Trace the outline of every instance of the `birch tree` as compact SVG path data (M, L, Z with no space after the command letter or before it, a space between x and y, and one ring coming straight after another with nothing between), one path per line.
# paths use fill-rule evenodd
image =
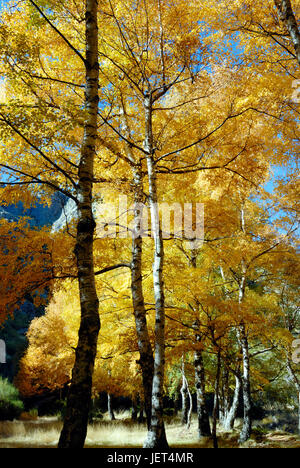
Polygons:
M292 5L290 0L274 0L274 2L279 14L279 16L286 30L287 30L294 48L297 60L300 66L300 33L296 18L293 10Z
M134 219L132 235L132 251L131 274L131 284L133 307L140 356L139 363L141 365L143 380L145 409L147 420L148 428L150 428L151 420L152 396L152 388L154 367L153 352L150 341L147 323L145 302L144 298L142 280L142 272L143 234L143 229L144 189L144 179L141 161L135 157L134 153L130 144L125 141L125 150L128 158L132 165L132 171L134 202ZM126 103L120 95L121 127L124 135L129 142L131 138L130 128L127 117Z
M97 341L100 325L97 296L94 277L93 240L95 225L92 209L94 176L94 163L97 133L98 93L98 52L97 1L87 0L81 11L84 18L85 30L83 34L86 50L82 51L77 47L78 35L73 44L68 38L68 26L65 31L63 26L52 19L51 11L57 5L51 5L46 14L36 2L30 0L28 4L4 13L7 21L2 26L2 37L7 34L12 48L2 42L2 62L6 72L7 86L22 83L21 91L26 97L22 104L12 98L2 106L1 117L2 131L18 140L18 144L4 165L3 154L1 167L7 171L8 179L3 192L9 192L9 187L17 183L34 186L36 185L61 192L76 202L78 215L75 253L77 261L77 273L81 303L81 323L72 380L69 390L66 415L60 440L59 447L70 448L78 448L83 447L86 435L91 394L92 380ZM67 152L56 151L61 141L53 139L53 134L57 137L60 131L54 130L64 104L59 93L55 94L55 83L65 86L72 91L85 88L85 96L74 98L74 110L79 99L84 106L84 118L82 143L74 138ZM47 28L54 43L60 42L60 60L64 54L72 54L76 75L84 73L85 77L80 84L50 76L41 64L44 59L45 65L48 59L41 55L45 52L39 21ZM30 25L33 35L40 39L38 51L32 40L25 45L20 42L23 32L21 28ZM27 47L29 52L25 61L21 59L18 47ZM78 159L73 157L71 146L81 145ZM29 117L31 111L40 122L40 129ZM18 152L23 150L30 162L26 164L26 156L18 159ZM18 30L12 28L12 23L18 18ZM18 118L20 107L24 109L22 120ZM41 82L48 83L48 90L39 86ZM70 119L65 133L70 135ZM51 138L49 132L51 124L53 133ZM68 117L72 114L71 105ZM32 20L33 10L36 15Z

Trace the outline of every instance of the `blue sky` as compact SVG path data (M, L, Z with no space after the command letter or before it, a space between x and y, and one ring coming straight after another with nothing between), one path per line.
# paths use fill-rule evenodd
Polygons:
M4 6L8 3L8 0L0 0L0 11L3 7Z
M276 179L285 176L287 172L287 168L277 166L273 166L272 170L273 172L273 176L264 184L264 188L269 192L272 192L274 189ZM230 41L233 53L238 55L241 52L237 38L233 37L231 41ZM8 4L10 0L0 0L0 11ZM1 85L1 76L0 78L0 87Z
M271 180L267 181L264 185L264 187L268 192L272 192L274 189L275 180L286 175L287 169L281 166L273 166L272 168L273 176L269 179Z

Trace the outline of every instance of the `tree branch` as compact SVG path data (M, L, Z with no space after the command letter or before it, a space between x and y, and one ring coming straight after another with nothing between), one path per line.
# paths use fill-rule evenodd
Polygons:
M49 19L35 2L34 0L29 0L30 2L37 10L46 21L57 33L64 41L77 56L82 60L84 64L86 64L86 60L85 59L82 55L71 43L62 33Z
M71 176L57 164L53 161L38 147L27 138L20 130L16 128L14 124L9 120L1 113L0 112L1 120L4 122L18 135L33 149L41 155L43 159L44 159L50 164L58 171L64 175L71 183L76 190L77 186L77 185Z
M69 191L61 188L57 185L52 182L48 181L45 181L36 176L34 176L23 171L19 170L7 165L0 163L0 167L2 167L7 170L19 175L26 177L27 177L32 180L27 182L26 181L17 183L18 182L1 182L0 186L23 184L31 183L42 184L46 185L50 187L56 191L58 191L63 194L72 199L77 205L78 203L78 199Z
M123 268L127 268L131 269L131 264L127 263L122 263L107 267L106 267L96 272L95 271L95 276L97 276L116 269Z

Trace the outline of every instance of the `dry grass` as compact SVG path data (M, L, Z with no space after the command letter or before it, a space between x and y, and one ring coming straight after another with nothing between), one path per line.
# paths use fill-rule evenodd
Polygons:
M40 418L30 421L11 421L0 422L0 448L56 448L62 424L57 418ZM99 448L109 447L120 448L137 448L142 447L146 436L146 426L138 424L133 424L129 417L129 413L124 412L117 414L117 421L109 421L106 415L103 420L89 424L86 442L86 448L94 447ZM212 443L210 439L197 440L197 422L194 416L191 426L188 430L180 425L180 421L176 419L166 421L166 429L168 441L171 447L184 448L212 448ZM300 448L300 440L297 436L281 432L273 432L266 434L254 434L250 440L242 448ZM219 448L238 448L238 432L224 433L219 431Z
M11 447L47 447L56 446L61 428L62 423L55 418L41 418L34 421L8 421L0 422L0 448Z

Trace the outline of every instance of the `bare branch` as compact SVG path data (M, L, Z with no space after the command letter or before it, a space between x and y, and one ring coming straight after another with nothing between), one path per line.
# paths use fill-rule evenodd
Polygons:
M95 276L97 276L116 269L123 268L127 268L131 269L131 264L127 263L122 263L107 267L106 267L96 272L95 271Z
M2 167L20 176L28 177L32 181L24 182L26 181L18 183L21 184L27 184L34 183L47 185L56 191L58 191L63 194L72 199L77 205L78 201L77 198L69 191L60 187L52 182L45 180L43 180L36 176L34 176L18 169L16 169L10 166L0 163L0 167ZM1 182L1 186L17 184L17 182Z
M253 110L253 108L248 108L236 114L230 115L225 118L221 124L220 124L204 136L193 142L185 146L165 154L157 159L155 162L156 164L163 159L164 159L174 154L176 154L188 149L189 149L195 146L201 142L207 139L223 127L227 122L228 121L232 119L240 116L251 110Z

